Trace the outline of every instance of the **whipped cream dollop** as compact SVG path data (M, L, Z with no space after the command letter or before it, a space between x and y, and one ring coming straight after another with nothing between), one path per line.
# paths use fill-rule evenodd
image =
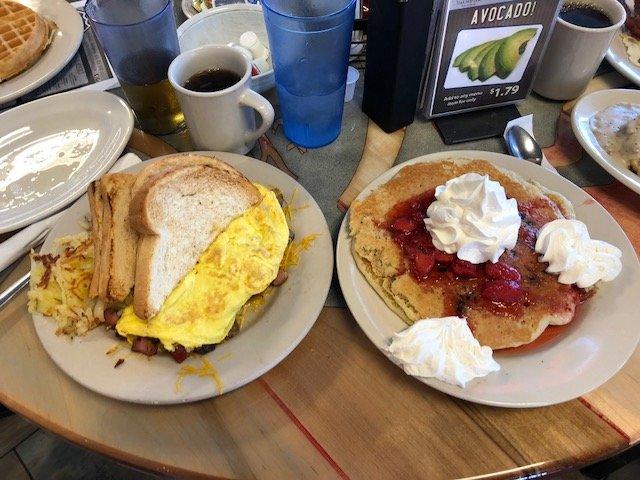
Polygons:
M541 253L540 261L549 263L546 272L554 274L559 274L558 281L563 284L575 284L581 288L587 288L600 281L611 281L621 272L622 266L621 260L622 252L617 248L603 241L591 239L585 224L577 220L558 219L548 223L539 231L535 246L536 253Z
M428 208L425 224L431 235L435 248L450 254L457 253L458 258L477 264L489 261L496 263L504 251L515 247L521 222L516 199L507 199L504 188L498 182L491 180L488 176L475 173L468 173L448 181L443 185L437 187L435 192L436 200Z
M393 360L401 366L407 374L419 377L433 377L445 382L463 387L472 379L485 376L492 372L500 370L499 364L493 360L491 347L481 346L470 330L465 319L458 317L445 317L441 318L419 320L410 327L394 335L387 350Z

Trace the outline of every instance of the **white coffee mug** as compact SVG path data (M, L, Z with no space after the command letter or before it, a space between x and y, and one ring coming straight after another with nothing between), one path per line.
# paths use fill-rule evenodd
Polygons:
M618 0L590 0L584 4L598 8L608 16L612 23L611 27L601 28L588 28L572 24L559 17L538 71L533 86L535 92L547 98L555 100L567 100L576 98L582 93L598 68L614 36L626 20L626 12ZM576 0L566 0L565 4L576 3Z
M263 97L250 89L251 83L251 64L237 49L222 45L207 45L183 53L174 59L168 70L168 78L175 90L187 123L193 145L196 149L225 151L244 154L251 150L257 139L265 133L274 121L274 110L270 103ZM194 75L207 70L218 68L229 70L237 74L241 79L235 84L222 90L211 92L199 92L190 90L184 87L186 81ZM253 110L257 111L262 120L258 129L255 125L255 115Z

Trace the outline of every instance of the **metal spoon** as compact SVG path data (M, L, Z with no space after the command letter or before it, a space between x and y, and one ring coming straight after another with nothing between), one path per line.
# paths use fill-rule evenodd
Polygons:
M534 138L526 130L516 124L508 130L506 134L506 142L509 152L514 156L534 163L540 165L543 158L543 153L540 147Z

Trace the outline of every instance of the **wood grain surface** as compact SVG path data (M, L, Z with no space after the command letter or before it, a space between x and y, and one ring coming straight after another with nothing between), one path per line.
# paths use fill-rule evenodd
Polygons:
M385 133L375 122L369 120L368 123L366 139L360 161L356 171L347 187L340 197L338 204L340 208L344 211L348 209L351 203L363 189L377 177L393 166L396 159L404 138L406 128L400 129L390 134Z
M134 128L131 136L127 145L128 148L134 149L147 155L152 158L175 153L178 151L175 148L156 136L146 133L139 129Z
M160 472L178 475L235 478L451 478L478 475L501 478L540 472L550 472L585 465L628 447L627 438L579 400L548 408L513 410L485 407L450 398L406 376L371 345L346 309L325 308L311 332L286 360L263 377L238 390L210 400L175 406L146 406L123 403L96 395L68 378L50 360L37 339L23 292L0 313L0 401L33 421L75 443L93 449L124 462ZM28 268L26 259L0 287L4 287Z
M30 315L26 312L26 292L22 293L0 312L0 401L31 420L81 446L88 447L126 463L167 474L196 477L251 478L456 478L461 477L508 478L562 471L598 461L640 441L640 354L636 352L621 372L603 386L580 399L551 407L517 410L481 406L448 397L403 374L371 345L347 309L325 308L308 336L283 362L262 377L240 389L217 398L185 405L151 406L128 404L96 395L68 378L49 358L38 341ZM347 207L363 187L393 164L404 137L404 130L387 136L371 121L359 168L339 202ZM637 195L617 183L585 188L619 221L638 251L640 247L640 212ZM580 151L567 147L571 132L564 127L553 158L561 165L573 163ZM133 136L132 148L161 153L165 146ZM26 258L0 285L1 291L28 269ZM16 467L13 457L8 457L0 469ZM601 84L617 86L615 75Z

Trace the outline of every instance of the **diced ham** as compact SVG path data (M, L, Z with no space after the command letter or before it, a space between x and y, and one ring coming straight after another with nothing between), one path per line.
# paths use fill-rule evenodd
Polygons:
M141 353L147 356L152 356L156 354L158 349L156 342L152 339L147 337L137 337L133 342L131 350L135 352Z

